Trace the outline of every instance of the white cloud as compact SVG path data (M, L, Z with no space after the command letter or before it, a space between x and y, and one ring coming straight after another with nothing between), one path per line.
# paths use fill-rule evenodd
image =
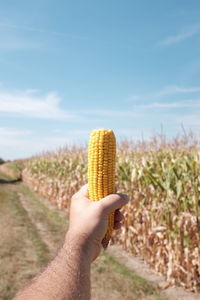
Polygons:
M72 136L70 135L73 134L73 136L88 135L90 133L90 129L72 129L67 130L59 128L56 128L55 130L54 128L52 132L58 134L63 134Z
M55 119L67 121L74 121L79 120L90 122L95 120L100 122L111 117L114 118L124 117L129 118L138 118L141 116L139 114L129 110L117 110L87 109L72 111L73 110L67 111L61 108L61 104L62 100L55 92L50 92L46 94L41 94L38 90L32 89L22 91L18 92L8 92L0 91L0 114L4 114L12 116L16 116L32 118L47 119ZM101 120L97 120L96 116L102 118Z
M111 110L93 109L89 109L87 110L81 110L80 113L84 115L93 116L107 117L110 118L110 117L115 118L123 117L130 118L138 118L142 116L138 114L131 110Z
M162 88L162 89L155 91L151 93L144 94L138 95L131 95L128 99L129 101L148 100L160 98L167 96L171 96L180 94L188 94L199 93L200 91L200 86L188 87L181 86L175 85L171 85L167 86Z
M0 127L0 156L4 159L15 159L29 157L38 153L49 150L54 150L65 145L65 144L69 144L73 142L72 138L73 134L73 130L71 133L71 136L67 135L60 136L51 135L53 136L44 136L36 135L32 132L27 130L21 130L13 128Z
M0 127L0 135L1 137L5 137L12 138L22 136L26 136L32 133L32 131L26 130L21 130L13 128L10 128Z
M177 44L178 43L194 36L200 33L200 25L198 24L186 28L180 32L174 35L167 37L161 41L159 43L160 46L169 46L173 44Z
M3 153L5 149L5 153L4 156L7 160L9 157L10 156L6 157L7 150L9 153L10 149L14 154L16 150L16 146L23 145L23 142L30 139L28 138L32 132L28 130L21 130L13 128L10 128L0 127L0 158L3 154ZM14 152L13 150L13 146L15 150Z
M85 39L87 38L79 35L71 34L66 34L68 33L53 30L49 30L42 28L28 26L24 26L22 25L5 22L0 22L0 28L12 29L16 31L23 31L34 32L42 34L47 34L59 36L64 37L71 39Z
M176 94L193 93L200 92L200 87L183 87L175 85L170 85L165 87L159 91L157 91L154 95L154 97L161 97L163 96Z
M43 42L34 41L29 38L22 37L18 36L4 36L6 37L1 37L0 42L0 51L11 51L26 50L42 48L43 46Z
M159 102L154 102L152 103L139 105L139 107L146 108L187 108L185 107L191 108L200 107L200 100L195 100L197 101L191 100L187 100L185 101L167 102L163 103Z
M82 129L62 130L57 129L53 131L50 135L41 136L41 135L31 131L5 127L0 127L0 158L6 159L17 159L29 157L33 155L40 154L47 151L54 151L67 145L69 146L74 144L79 145L84 145L88 141L89 135L91 130Z
M26 34L26 35L21 32L20 31L13 28L13 30L10 30L10 28L2 27L2 24L0 24L0 51L7 52L7 51L32 50L39 49L43 48L45 44L44 39L37 40L29 35Z
M20 116L36 118L47 119L63 119L67 120L75 118L75 115L60 108L60 104L61 100L56 93L49 93L45 95L38 95L36 90L27 90L19 92L0 92L0 113L8 113L16 116Z
M61 32L54 30L48 30L43 28L28 26L19 25L9 21L4 22L0 21L0 51L2 52L15 51L19 51L47 49L51 38L57 38L68 40L70 41L75 40L85 40L88 38L86 37L74 34L69 34L65 32Z

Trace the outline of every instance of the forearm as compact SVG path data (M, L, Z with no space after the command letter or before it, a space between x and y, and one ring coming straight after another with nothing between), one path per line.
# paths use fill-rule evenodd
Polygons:
M80 237L79 240L68 233L65 242L63 246L59 251L56 257L40 275L34 279L30 285L26 288L18 295L16 296L15 300L23 300L27 299L32 300L55 300L53 299L60 300L76 300L80 299L82 300L86 300L90 299L90 258L86 246L80 243Z
M115 211L115 221L114 228L116 229L120 228L120 222L122 219L118 213L118 217L116 213L124 204L128 203L128 196L121 194L112 194L98 201L90 201L87 197L88 193L86 184L72 198L70 213L70 229L67 234L64 244L53 261L48 266L40 275L33 279L31 283L21 292L15 297L15 300L90 300L90 269L91 261L95 260L100 253L102 239L105 235L108 224L108 215L114 211Z

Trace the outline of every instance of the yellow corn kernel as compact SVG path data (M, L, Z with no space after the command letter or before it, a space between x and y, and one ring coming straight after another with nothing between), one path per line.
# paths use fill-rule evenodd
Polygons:
M89 143L88 152L88 184L89 198L93 201L97 201L105 197L110 194L115 193L115 172L116 150L116 141L115 136L112 130L100 129L96 129L91 132ZM114 224L114 212L109 215L108 222L108 228L105 236L101 244L106 248L108 244L113 230Z

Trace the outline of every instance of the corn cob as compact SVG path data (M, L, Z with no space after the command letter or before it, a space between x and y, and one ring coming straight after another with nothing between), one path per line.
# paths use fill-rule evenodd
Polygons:
M97 129L92 131L90 136L88 152L88 183L89 199L93 201L98 201L103 198L110 194L115 193L115 172L116 150L116 141L115 136L112 130L101 129ZM103 247L106 248L108 244L113 230L114 224L114 212L109 215L108 220L108 228L105 236L102 242Z

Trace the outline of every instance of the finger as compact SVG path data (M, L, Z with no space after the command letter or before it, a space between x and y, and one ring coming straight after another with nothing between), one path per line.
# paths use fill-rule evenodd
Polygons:
M111 194L100 200L99 203L100 204L102 208L105 213L110 213L120 208L128 203L129 199L128 195L119 193L115 194Z
M122 212L119 211L121 210L116 210L114 215L114 219L117 223L117 221L122 221L124 218L124 216Z
M117 230L121 228L122 227L122 223L120 222L116 222L114 225L114 229Z
M110 239L110 237L104 237L101 243L104 249L105 251L109 243Z

